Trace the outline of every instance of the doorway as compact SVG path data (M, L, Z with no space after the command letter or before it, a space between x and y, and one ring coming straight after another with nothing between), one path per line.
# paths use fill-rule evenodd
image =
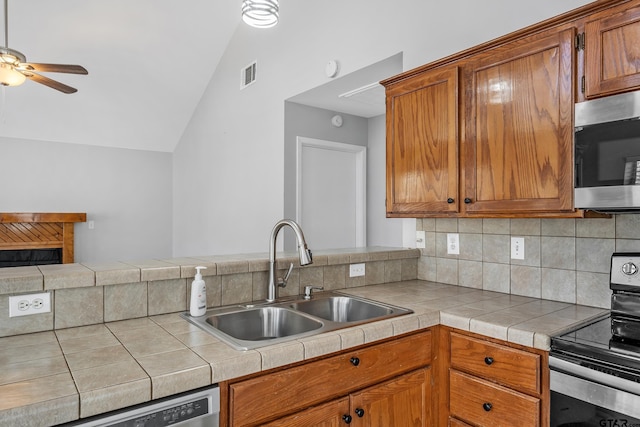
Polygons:
M307 241L315 249L366 247L366 147L298 136L296 148L297 157L296 164L296 220L303 228Z

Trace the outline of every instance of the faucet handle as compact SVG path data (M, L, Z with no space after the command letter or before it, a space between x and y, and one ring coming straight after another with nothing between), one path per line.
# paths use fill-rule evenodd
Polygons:
M290 275L294 267L294 265L295 264L291 263L284 277L278 281L278 286L283 288L286 287L287 282Z
M306 300L308 300L312 298L312 291L315 290L324 290L324 288L323 287L309 286L305 286L304 289L304 294L303 298Z

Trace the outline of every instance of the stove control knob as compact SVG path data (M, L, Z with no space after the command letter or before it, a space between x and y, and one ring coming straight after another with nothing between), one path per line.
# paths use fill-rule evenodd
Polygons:
M622 271L625 275L630 276L635 274L638 273L638 266L632 262L628 262L622 265Z

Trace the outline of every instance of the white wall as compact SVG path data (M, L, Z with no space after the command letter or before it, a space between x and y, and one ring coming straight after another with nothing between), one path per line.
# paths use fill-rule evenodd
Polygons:
M406 70L497 37L587 3L583 0L543 0L532 2L505 0L453 0L449 1L399 0L392 2L377 0L325 0L321 2L300 1L281 3L281 23L273 29L261 30L242 25L237 28L187 129L174 153L174 255L266 251L269 232L273 224L284 215L284 100L325 83L324 66L329 59L338 59L342 76L402 51ZM257 82L240 92L239 87L240 69L257 59Z
M367 119L346 114L341 114L344 124L340 127L336 127L331 124L331 119L336 113L323 109L311 107L290 102L285 102L285 132L284 155L284 217L292 219L296 218L296 168L297 156L296 145L298 136L363 146L367 146ZM297 245L294 234L290 230L285 229L284 249L291 251L295 250Z
M0 150L2 161L0 169L0 212L87 212L87 220L94 220L94 230L89 230L86 223L78 223L75 227L75 258L76 262L127 260L170 257L172 248L171 235L172 222L171 211L171 153L165 153L16 139L0 138Z
M368 148L367 193L367 241L369 246L385 246L398 247L407 246L403 240L403 229L407 221L415 236L415 219L386 218L386 208L385 204L386 194L386 138L385 115L369 119L368 124L368 133L369 137Z

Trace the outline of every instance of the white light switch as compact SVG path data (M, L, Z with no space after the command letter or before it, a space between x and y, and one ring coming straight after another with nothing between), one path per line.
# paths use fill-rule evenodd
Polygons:
M524 260L525 256L525 251L524 253L525 248L524 239L523 237L511 237L511 259L517 259Z
M458 254L460 253L459 244L459 234L455 233L448 233L447 236L447 253L450 254Z
M416 231L416 248L426 248L426 235L425 231Z

